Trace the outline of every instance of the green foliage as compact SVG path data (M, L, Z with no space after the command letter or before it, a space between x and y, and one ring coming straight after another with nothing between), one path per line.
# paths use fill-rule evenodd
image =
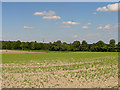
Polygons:
M120 42L118 42L117 51L120 52Z
M62 43L60 40L58 40L52 43L53 42L45 43L40 43L36 41L35 42L31 41L33 42L21 42L20 40L16 41L2 41L1 45L2 47L2 49L15 50L42 50L57 51L85 51L100 52L118 52L116 51L120 52L120 43L119 41L117 45L115 45L115 40L113 39L111 39L109 43L110 44L106 44L102 41L98 41L97 43L90 44L86 44L88 43L84 40L83 40L81 45L80 42L81 41L74 41L74 42L69 44L65 42Z
M72 44L72 50L75 51L79 51L80 49L80 41L74 41Z
M114 53L115 49L115 40L113 39L111 39L109 43L109 51L113 51Z

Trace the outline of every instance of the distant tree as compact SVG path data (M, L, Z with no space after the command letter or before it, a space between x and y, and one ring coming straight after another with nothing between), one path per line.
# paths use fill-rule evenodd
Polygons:
M72 44L72 50L75 51L79 51L80 49L80 41L74 41Z
M41 44L39 43L35 43L35 48L36 50L40 50L41 48Z
M2 41L0 41L0 51L2 48Z
M36 43L35 42L31 42L30 44L30 48L31 50L35 50L36 47L35 46Z
M21 41L19 39L16 43L16 48L19 49L20 49L20 47Z
M118 42L117 49L118 52L120 52L120 42Z
M64 51L70 51L70 46L65 42L63 42L61 46L61 50Z
M116 44L114 48L115 50L115 52L117 52L118 46Z
M88 45L86 41L84 40L82 41L81 50L83 51L87 51L88 49Z
M2 49L6 49L7 51L8 47L8 41L3 41L2 44Z
M49 44L48 43L44 43L44 50L49 50L49 45L48 47Z
M5 50L10 49L15 49L30 50L45 50L60 51L89 51L96 52L94 51L99 52L101 51L102 52L112 51L111 52L119 51L120 53L120 43L119 41L117 45L115 44L115 40L113 39L111 40L110 40L109 44L105 44L103 41L99 41L96 43L90 44L86 44L88 43L84 40L83 40L81 45L80 42L81 41L75 41L72 43L68 44L65 42L62 43L60 40L56 40L58 41L51 43L53 42L47 43L38 43L37 41L31 42L21 42L20 40L14 41L1 41L2 43L2 49L7 49Z
M53 50L58 51L62 50L61 49L62 44L60 40L59 40L53 43Z
M108 47L105 43L101 48L102 51L107 52L108 51Z
M6 49L7 51L7 49L11 49L11 43L8 41L3 41L2 44L2 49Z
M96 50L96 43L93 43L90 48L90 50L95 52Z
M96 43L97 47L97 49L96 47L97 51L104 51L105 47L105 43L103 41L99 41Z
M109 43L109 51L114 52L115 50L115 40L113 39L111 39Z
M31 47L29 42L25 42L24 45L24 50L29 50L30 48Z
M25 48L25 43L23 41L20 46L20 47L23 51Z
M19 40L15 41L14 40L12 47L14 49L20 49L21 41Z
M48 50L52 50L51 51L53 50L53 46L52 42L49 42L48 45Z

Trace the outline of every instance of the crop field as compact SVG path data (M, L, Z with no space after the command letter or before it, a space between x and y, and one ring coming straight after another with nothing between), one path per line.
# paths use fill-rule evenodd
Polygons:
M50 88L117 88L118 84L118 53L116 52L49 52L45 53L12 53L2 54L2 77L3 79L2 84L2 88Z

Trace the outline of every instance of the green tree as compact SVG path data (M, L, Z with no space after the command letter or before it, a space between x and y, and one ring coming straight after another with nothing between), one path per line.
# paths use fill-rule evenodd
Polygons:
M96 50L96 43L93 43L90 48L90 50L95 52Z
M58 51L62 50L61 49L62 44L60 40L59 40L53 43L53 50Z
M97 51L101 52L99 51L105 51L103 50L107 47L105 47L105 43L104 42L100 40L99 42L98 40L97 44L96 42L97 48L96 47Z
M20 47L23 51L25 47L24 48L25 44L26 43L22 42L21 43Z
M120 52L120 42L118 42L117 49L118 52Z
M31 50L35 50L36 47L35 46L36 43L35 42L31 42L30 44L30 48Z
M80 41L74 41L72 44L72 50L75 51L79 51L80 49Z
M109 43L109 51L114 52L115 50L115 40L113 39L111 39Z
M64 51L69 51L70 50L70 46L65 42L63 42L61 46L61 50Z
M88 45L86 41L84 40L82 41L81 50L83 51L87 51L88 49Z
M12 47L14 49L22 49L20 48L21 42L20 40L19 40L15 41L14 40Z

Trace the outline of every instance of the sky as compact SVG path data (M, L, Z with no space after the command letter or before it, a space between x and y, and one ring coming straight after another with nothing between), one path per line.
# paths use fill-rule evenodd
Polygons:
M69 43L78 40L82 42L82 40L86 40L89 43L94 43L100 40L104 41L105 43L109 43L110 38L111 39L115 39L117 43L118 39L118 3L114 2L3 2L2 5L2 40L9 40L34 41L38 41L40 42L44 40L46 42L52 42L58 40L64 41Z
M120 0L0 0L3 2L118 2Z

